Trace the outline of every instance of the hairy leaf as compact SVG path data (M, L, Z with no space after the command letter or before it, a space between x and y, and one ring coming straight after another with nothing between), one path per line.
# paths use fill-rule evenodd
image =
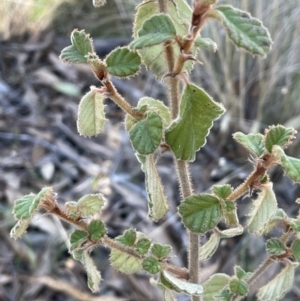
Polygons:
M233 296L229 289L223 289L222 291L214 296L214 300L223 301L232 301L232 296Z
M249 229L249 232L257 234L263 233L265 227L271 218L276 212L277 208L277 201L272 187L272 183L268 183L262 187L262 191L258 193L258 197L253 203L252 207L248 216L248 220L247 224Z
M142 269L142 259L137 257L118 250L112 250L110 257L110 261L113 267L114 267L121 272L127 274L131 274L136 273Z
M167 245L163 245L156 243L151 247L151 251L153 255L160 259L164 258L165 257L170 253L172 249L171 246Z
M81 246L88 238L88 233L82 230L76 230L71 234L70 239L70 250L72 251L77 248Z
M225 224L229 226L235 226L239 224L239 222L237 214L237 207L235 203L231 201L225 201L222 210L222 212Z
M82 258L82 262L84 266L87 273L87 275L88 281L87 279L88 286L91 290L93 293L98 292L100 287L101 277L100 273L95 266L93 261L92 259L87 252L88 251L84 251L83 254Z
M242 234L244 230L243 226L239 225L238 226L238 227L225 230L221 231L219 231L220 238L229 238L237 236Z
M106 234L106 230L105 226L102 221L98 220L92 220L88 227L88 232L91 237L91 240L95 242L96 242Z
M249 272L245 272L240 266L235 266L234 269L236 277L240 280L246 279L250 278L253 273Z
M240 132L236 132L233 136L234 139L243 146L250 151L253 156L259 157L263 155L266 151L264 144L264 136L261 134L250 134L246 135Z
M217 7L209 12L210 16L219 20L225 28L229 37L236 46L240 47L245 49L254 55L264 56L270 51L272 43L268 30L266 29L258 19L254 18L248 13L235 8L231 6L223 5Z
M230 281L229 285L230 291L234 294L241 296L245 296L248 293L249 289L247 283L245 281L237 280L239 279L234 279Z
M199 252L199 258L201 261L210 259L214 254L216 251L219 245L220 239L220 235L219 237L218 233L213 233L205 244L200 247Z
M228 284L230 280L230 279L229 275L217 273L219 274L215 274L203 283L203 288L204 292L202 298L203 301L210 301L214 300L214 295L215 295L221 292Z
M140 254L141 255L143 255L147 253L151 245L151 241L147 238L143 238L139 240L136 244L134 248L136 252Z
M102 132L104 125L106 121L104 109L103 98L102 94L97 91L97 88L91 86L91 89L81 100L79 105L78 112L77 128L80 135L91 137L97 135Z
M231 193L232 192L232 188L231 185L227 184L223 184L225 185L214 185L213 188L213 193L217 196L225 200ZM234 209L233 207L232 209Z
M183 160L194 161L196 153L206 142L206 138L213 124L213 121L219 118L225 111L223 106L213 101L205 91L192 84L188 84L184 91L180 106L180 116L174 121L166 132L166 141L174 153L177 159Z
M144 270L150 273L151 274L155 274L161 271L162 265L156 258L152 257L148 257L144 259L142 265Z
M110 54L109 53L105 60L107 66L107 70L111 75L119 77L127 77L136 74L139 70L141 64L141 60L139 55L135 52L131 52L128 48L124 47L120 48L118 48L114 49Z
M217 51L218 48L216 43L210 39L209 38L197 37L194 43L194 44L196 47L205 48L213 51L213 52Z
M266 245L266 249L269 254L273 255L277 255L284 254L286 250L286 248L285 246L280 239L276 238L272 238L268 240L267 239Z
M217 225L220 220L221 216L221 206L218 199L215 196L207 194L203 194L199 195L194 195L186 199L180 204L179 208L179 212L182 217L183 222L185 226L192 232L197 233L204 233L212 229Z
M93 215L100 212L106 201L105 197L100 193L96 194L91 194L81 197L77 203L77 209L80 213L80 215L84 217L88 216Z
M148 207L149 209L148 214L148 218L153 221L157 221L163 217L164 217L167 212L169 208L166 198L164 194L163 187L159 176L156 169L153 155L143 156L137 154L137 158L141 163L141 167L145 174L146 179L145 180L145 184L148 197Z
M29 219L24 219L18 220L18 221L15 225L11 230L10 232L10 236L15 239L17 239L21 237L24 233L26 233L28 227L29 227L31 220L31 218L27 218Z
M116 240L123 244L123 245L128 246L130 247L134 245L136 240L136 231L133 229L128 229L127 231L126 229L122 235L117 237Z
M294 240L291 246L291 249L293 253L293 255L298 262L300 262L300 239L296 239L295 242Z

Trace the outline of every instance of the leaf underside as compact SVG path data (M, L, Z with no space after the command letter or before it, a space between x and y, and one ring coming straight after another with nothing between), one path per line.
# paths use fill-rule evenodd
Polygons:
M233 135L234 139L244 147L250 151L253 156L259 157L263 155L266 151L264 144L264 136L261 134L250 134L246 135L240 132L238 132Z

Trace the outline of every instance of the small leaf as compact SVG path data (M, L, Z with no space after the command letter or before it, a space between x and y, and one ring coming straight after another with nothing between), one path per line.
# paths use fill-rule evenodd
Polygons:
M81 263L83 262L83 258L84 254L83 256L84 250L82 249L77 249L71 252L71 253L74 259L81 262Z
M258 193L258 197L253 203L253 205L248 216L248 220L247 224L249 229L249 232L254 233L258 235L263 233L266 225L272 217L276 212L277 208L277 201L272 187L272 183L262 185L262 191Z
M228 275L224 274L217 273L212 276L207 280L203 283L203 288L204 292L202 298L203 301L210 301L214 300L214 296L222 291L228 284L230 280L230 278Z
M277 301L281 299L286 293L288 291L292 288L294 280L295 267L291 265L288 264L285 268L283 268L281 272L266 285L259 289L258 293L257 294L258 300L263 301Z
M72 251L77 248L81 246L88 238L88 234L84 231L80 230L76 230L71 234L70 239L70 250Z
M91 237L91 240L95 242L96 242L106 234L106 230L105 226L102 221L98 220L92 220L88 227L88 232Z
M182 292L188 295L194 296L198 296L203 294L203 289L202 285L198 284L191 283L177 278L165 271L164 270L161 274L161 281L163 277L163 279L162 283L169 288L170 288L178 292Z
M213 193L217 196L223 199L225 199L231 194L232 190L232 189L231 185L227 184L223 184L225 185L214 185L213 188ZM234 209L233 207L232 209L228 211L230 211Z
M194 46L202 48L204 48L214 51L212 52L216 52L218 48L216 43L210 39L209 38L197 37L194 43Z
M280 255L285 253L286 249L285 245L284 245L280 239L276 238L272 238L268 240L267 239L266 246L267 252L272 255Z
M235 269L234 267L236 277L240 280L246 279L250 278L253 273L247 272L246 272L239 266L235 266Z
M159 259L161 259L165 257L170 253L172 249L171 246L167 245L163 245L156 243L152 246L151 250L152 254L158 258Z
M300 160L286 155L280 146L275 145L273 148L272 152L276 158L281 164L283 168L286 175L296 183L300 183Z
M95 266L93 261L91 257L88 254L86 250L84 253L83 251L82 262L83 264L87 273L88 282L87 280L88 286L91 290L94 293L98 292L100 287L101 277L100 273Z
M68 63L87 63L87 59L86 56L90 53L94 53L93 45L92 40L89 36L89 35L84 32L84 30L80 31L79 32L76 28L71 34L71 41L72 45L67 47L62 50L60 57L61 60Z
M201 261L210 259L213 256L217 249L219 245L220 239L219 235L217 233L213 233L205 244L200 247L199 252L199 258Z
M15 239L17 239L21 237L24 233L26 233L28 227L29 227L31 220L31 218L27 219L23 219L19 220L18 221L15 226L11 229L10 234L11 237Z
M278 126L272 126L268 129L266 130L265 137L265 147L271 154L273 146L276 145L280 146L285 149L288 145L292 143L293 139L295 139L295 135L296 131L292 128L285 128L285 127L281 125L276 125Z
M225 111L223 106L213 101L205 91L192 84L188 84L185 89L182 98L180 106L180 116L171 125L167 130L165 135L167 144L168 144L174 153L177 159L183 160L194 161L196 153L200 148L206 144L206 138L213 124L213 121L219 118Z
M141 255L143 255L147 253L151 245L151 241L147 238L143 238L139 240L136 244L134 248L135 251Z
M282 209L277 209L277 211L276 212L265 226L264 233L265 235L269 233L270 232L272 228L274 228L277 223L282 221L283 220L287 220L287 217L285 213Z
M261 134L250 134L246 135L240 132L236 132L233 136L234 139L248 150L252 153L251 154L257 157L261 157L266 151L264 144L264 136Z
M148 218L153 221L157 221L166 215L169 209L168 203L166 198L164 194L164 189L161 182L160 178L156 169L153 155L144 156L137 154L136 156L141 163L141 167L145 174L145 183L148 199Z
M222 211L225 224L229 226L235 226L239 224L239 222L237 214L237 208L235 203L231 201L225 201L224 207L225 207Z
M238 227L225 230L221 231L218 231L220 236L220 238L231 238L242 234L244 230L244 228L240 225L238 225Z
M152 154L157 148L160 144L162 139L162 121L160 117L157 113L153 112L149 112L146 117L146 118L136 123L130 132L130 139L132 143L133 147L138 153L143 155Z
M293 230L297 232L300 232L300 222L299 220L291 219L290 221L290 225Z
M231 301L233 296L231 292L229 291L231 290L225 289L223 290L218 294L214 296L214 300L223 301Z
M135 256L124 253L122 251L116 250L112 250L110 257L110 261L113 267L114 267L121 272L127 274L131 274L136 273L142 269L142 259Z
M236 279L234 279L230 281L229 285L230 291L234 294L241 296L245 296L248 293L249 289L249 288L246 282Z
M293 253L293 255L298 262L300 262L300 239L296 239L295 242L294 240L291 246L291 249Z
M106 121L104 109L103 98L102 94L94 87L91 87L91 89L81 100L79 105L78 112L77 128L80 135L91 137L97 135L102 132L104 125Z
M162 265L156 258L152 257L149 257L144 259L142 265L144 270L150 273L151 274L155 274L161 271Z
M31 218L32 214L33 214L30 210L30 209L34 203L35 204L36 197L37 195L32 193L28 195L26 195L20 199L16 200L14 204L13 211L13 213L16 219L27 219Z
M231 6L223 5L224 6L219 6L209 12L210 17L218 19L222 24L225 28L229 37L236 46L243 48L254 55L264 56L270 51L272 43L268 30L266 29L258 19L254 18L248 13L235 8Z
M171 19L168 15L162 14L152 16L150 19L145 21L141 29L137 32L138 37L130 43L129 47L133 49L139 49L160 44L175 37L176 33L176 30Z
M127 77L136 74L139 70L141 64L141 60L139 55L135 52L131 52L128 48L124 47L120 48L115 49L107 56L105 61L107 66L107 70L111 75L119 77Z
M124 231L123 235L116 237L116 240L123 244L124 245L129 247L133 246L136 240L136 231L134 229L131 229Z
M102 208L106 201L105 197L101 194L100 193L96 194L91 194L81 197L77 203L77 207L81 215L81 216L85 217L86 216L90 216L100 212Z
M195 233L204 233L212 229L217 225L220 220L221 216L221 207L218 198L212 195L206 194L192 196L186 199L180 204L179 208L179 212L182 217L183 222L185 226L191 231Z

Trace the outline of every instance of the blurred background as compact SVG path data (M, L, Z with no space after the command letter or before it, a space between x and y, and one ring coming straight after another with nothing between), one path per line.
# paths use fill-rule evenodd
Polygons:
M86 285L86 276L82 265L72 259L68 252L67 238L74 229L49 216L37 215L24 238L17 241L10 239L9 232L15 222L11 213L14 200L31 192L38 192L43 186L53 186L61 206L67 201L75 201L85 194L100 192L106 195L109 201L102 216L111 237L119 235L127 228L133 227L159 242L171 244L174 252L172 262L179 266L186 266L186 251L187 241L184 230L175 212L180 200L171 154L166 153L159 159L157 164L171 208L165 219L156 224L147 221L147 199L143 183L144 175L132 151L128 137L123 125L124 114L110 100L106 101L107 122L104 133L95 138L87 139L79 136L76 129L77 107L81 96L89 90L89 86L99 84L86 66L70 66L62 63L58 57L62 49L70 44L70 33L74 28L85 29L94 39L95 49L103 59L116 45L126 45L131 41L134 7L141 2L137 0L110 0L105 7L96 10L92 5L92 1L70 0L0 0L0 240L0 301L32 300L57 301L90 300L94 301L115 300L161 300L161 294L149 284L149 276L143 273L128 276L118 273L108 265L108 249L98 248L93 253L93 257L102 274L103 280L100 293L92 296ZM227 112L214 126L205 147L198 152L196 161L191 164L191 172L196 193L208 191L213 184L231 183L235 187L243 181L252 169L247 153L232 140L232 133L236 131L251 132L262 132L270 125L278 123L300 129L300 50L300 0L228 0L227 3L249 11L263 22L270 31L274 43L271 53L265 58L255 58L243 51L237 51L226 38L224 30L212 19L202 31L202 36L209 37L217 42L219 50L215 53L201 51L198 58L204 65L197 65L191 75L192 80L206 89L215 99L225 105ZM234 264L240 265L247 271L253 270L265 256L265 238L257 238L246 233L241 236L221 242L222 248L210 260L203 263L202 281L217 271L232 274ZM166 101L163 84L143 68L139 75L129 80L113 79L117 89L134 106L140 97L147 96ZM277 168L270 173L278 199L279 206L294 218L299 212L294 200L300 196L299 186L295 185ZM300 276L298 271L293 290L283 298L287 301L300 299ZM246 198L239 205L240 220L243 224L251 202ZM263 285L281 266L275 264L256 285ZM300 158L300 144L298 138L289 149L290 155ZM178 296L179 300L188 300L187 296ZM203 237L203 243L209 238Z

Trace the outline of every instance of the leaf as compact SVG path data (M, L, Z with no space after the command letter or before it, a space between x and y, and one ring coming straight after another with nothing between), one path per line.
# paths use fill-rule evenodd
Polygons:
M194 46L202 48L204 48L214 51L212 52L216 52L218 48L216 43L210 39L208 38L204 38L199 36L199 38L198 36L194 42Z
M70 239L70 251L72 251L81 246L88 238L88 233L82 230L76 230L71 234Z
M141 163L141 167L145 174L145 185L147 193L148 199L148 218L153 221L157 221L163 217L168 212L169 208L166 197L165 196L163 187L160 178L156 169L153 155L144 156L136 154L136 156Z
M165 75L169 73L168 67L166 63L164 45L161 44L145 48L137 51L141 56L143 61L147 68L155 73L158 78L160 78ZM172 20L175 27L176 31L179 36L184 36L188 32L189 28L190 21L192 14L191 8L187 4L185 0L171 0L173 1L168 1L167 6L168 15ZM138 36L138 32L142 27L145 21L150 18L154 15L159 14L159 7L155 1L144 0L142 4L139 6L134 25L134 37L137 38ZM192 69L193 63L192 61L187 61L184 66L182 72L188 72ZM173 47L174 57L175 62L179 56L180 52L180 48L175 46ZM195 49L193 52L195 53Z
M156 243L151 247L151 253L159 259L161 259L165 257L170 253L172 249L171 246L167 245L164 245Z
M162 136L162 121L160 117L157 113L153 112L149 112L146 117L146 118L136 123L130 132L130 139L134 149L140 154L144 155L151 154L157 149L161 142Z
M204 233L212 229L217 225L220 220L221 216L221 206L218 199L215 196L207 194L202 194L200 195L194 195L186 199L180 204L179 209L179 213L181 216L184 224L191 232L198 233Z
M202 298L203 301L210 301L214 300L214 295L215 295L221 292L228 284L230 280L230 278L229 276L225 274L217 273L212 276L207 280L203 283L203 288L204 292Z
M242 234L244 230L244 228L240 225L238 225L238 227L225 230L221 231L218 231L220 236L220 238L231 238Z
M21 237L24 233L26 233L28 227L29 227L31 220L31 218L27 219L23 219L19 220L18 221L15 226L11 229L10 234L11 237L15 239L17 239Z
M262 24L259 20L253 17L248 13L235 8L231 6L223 5L224 6L219 6L209 12L209 16L218 19L222 24L225 28L229 37L236 46L243 48L254 55L264 56L270 51L272 43L269 32Z
M60 59L64 62L71 63L88 63L86 56L90 53L94 53L94 50L92 40L89 36L90 35L86 34L84 30L78 31L76 28L71 34L71 41L72 45L67 47L63 49L60 55Z
M276 125L278 126L272 126L267 129L265 135L265 147L271 154L273 146L276 145L280 146L285 149L288 145L292 143L293 139L295 139L295 135L296 131L292 128L285 128L285 127L281 125Z
M147 253L148 253L148 251L151 245L151 241L147 238L143 238L139 240L136 244L134 248L135 251L141 255L143 255Z
M88 286L91 290L94 293L98 292L100 287L101 277L100 273L95 266L93 261L91 257L88 255L87 251L84 251L83 254L82 258L82 262L84 266L87 273L87 280Z
M102 238L106 233L106 229L105 226L102 221L98 220L92 220L88 227L88 232L91 237L91 240L95 242L96 242Z
M280 146L275 145L273 148L272 152L275 157L281 164L283 168L286 175L296 183L300 183L300 160L286 155Z
M249 232L254 233L258 235L263 233L266 225L270 220L275 213L277 209L277 202L276 197L273 191L272 184L273 183L269 183L262 186L262 191L258 193L257 199L253 203L252 207L249 214L247 223L249 230Z
M101 93L99 93L95 87L91 87L91 89L81 100L79 105L78 112L77 129L80 135L91 137L97 135L102 132L106 119L104 110L103 97Z
M285 213L282 209L277 209L277 211L276 212L265 226L264 233L265 235L270 232L272 228L274 228L277 223L287 219L287 217Z
M136 273L142 269L142 259L128 254L118 250L112 250L110 257L110 261L113 267L114 267L121 272L127 274L131 274Z
M200 247L199 252L199 257L200 261L209 259L213 256L217 249L219 245L220 239L219 235L217 233L213 233L205 244Z
M240 280L246 279L250 278L253 273L249 272L245 272L240 266L235 266L234 270L235 272L236 277Z
M225 111L223 106L213 101L205 91L192 84L188 84L185 89L182 98L180 106L180 113L179 118L176 119L167 130L165 135L167 144L168 144L174 153L177 159L182 160L194 161L196 152L203 146L206 144L206 138L213 124L213 121L219 118Z
M236 132L233 136L234 139L248 150L252 153L251 154L257 157L261 157L266 151L264 144L264 136L261 134L250 134L246 135L240 132Z
M281 272L266 285L259 289L258 293L257 294L258 300L263 301L276 301L281 299L286 293L288 291L292 288L294 280L294 276L295 268L294 266L288 264L285 268L283 268Z
M106 201L105 197L101 194L100 193L96 194L91 194L81 197L77 203L77 207L80 213L80 215L84 217L93 215L100 212Z
M113 51L109 53L105 60L107 67L107 71L112 75L118 77L126 77L131 76L137 73L139 70L141 63L141 59L137 52L131 52L128 48L124 47L121 48L117 48L113 50Z
M296 239L295 242L294 240L291 246L291 249L293 253L293 255L298 262L300 262L300 239Z
M285 253L286 249L285 245L284 245L280 239L276 238L272 238L268 240L267 239L266 245L266 249L269 254L274 255L280 255Z
M225 185L214 185L213 188L213 193L217 196L225 200L231 193L232 192L232 188L231 185L227 184L223 184ZM233 207L232 210L234 209Z
M191 283L177 278L173 276L169 273L165 271L164 270L161 274L161 281L163 277L163 281L162 283L169 288L170 288L178 292L182 292L188 295L194 296L198 296L203 294L203 289L202 285L198 284Z
M120 236L116 237L116 240L126 246L130 247L134 245L136 240L136 231L133 229L127 229L129 230L125 230L124 233Z
M218 294L214 296L214 300L225 301L230 301L232 300L232 296L233 296L231 292L229 291L231 290L225 289L223 290Z
M235 203L231 201L225 201L224 207L222 211L225 224L229 226L235 226L239 224L239 222L237 214L237 208Z
M290 221L290 225L293 230L297 232L300 232L300 222L299 220L291 219Z
M156 258L152 257L149 257L144 259L142 265L144 270L150 273L150 274L154 274L158 273L162 269L162 265Z
M249 289L247 283L245 281L237 280L239 279L234 279L230 281L229 285L230 291L234 294L241 296L245 296L248 293Z

